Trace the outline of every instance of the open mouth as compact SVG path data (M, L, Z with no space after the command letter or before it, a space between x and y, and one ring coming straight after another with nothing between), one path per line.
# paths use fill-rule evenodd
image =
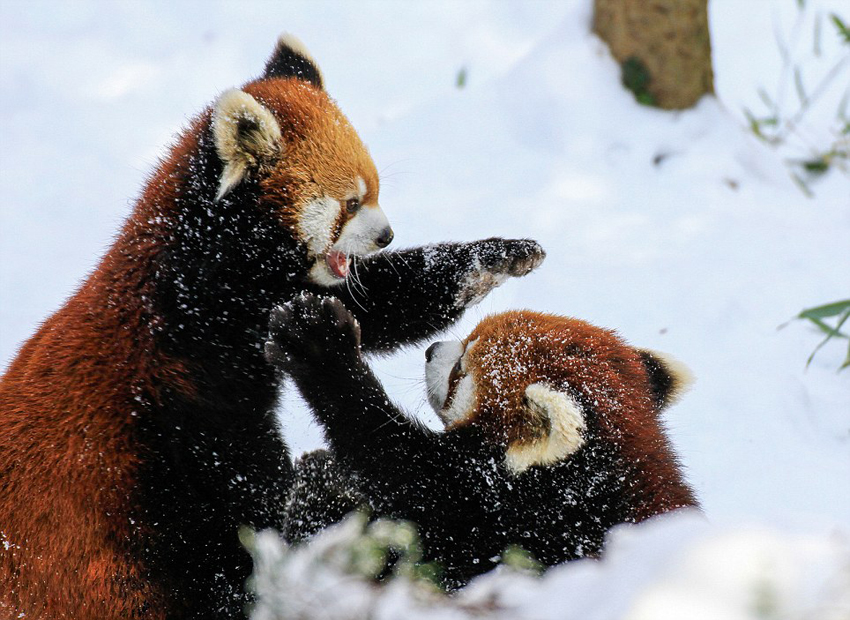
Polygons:
M331 251L325 255L326 262L332 274L339 279L345 279L349 273L350 261L349 257L344 252L338 251Z

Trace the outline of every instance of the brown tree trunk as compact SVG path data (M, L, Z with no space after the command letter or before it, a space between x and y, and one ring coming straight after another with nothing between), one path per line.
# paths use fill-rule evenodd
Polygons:
M713 93L713 76L706 0L594 0L593 30L608 44L614 57L623 67L625 84L634 92L640 101L666 109L680 109L692 107L704 93Z

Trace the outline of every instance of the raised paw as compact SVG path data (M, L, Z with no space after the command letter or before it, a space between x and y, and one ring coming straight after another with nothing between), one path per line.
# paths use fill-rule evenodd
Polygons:
M312 365L325 366L342 361L352 355L359 356L360 338L360 328L355 318L338 299L331 297L321 297L308 293L303 293L292 300L273 309L271 313L268 339L265 346L266 359L286 370L292 370L295 366Z
M542 247L535 241L527 239L516 240L494 239L483 240L477 255L482 267L491 273L519 277L525 275L540 265L545 258L546 254Z
M526 275L540 265L545 258L546 253L537 241L525 239L511 240L492 238L475 243L473 250L473 268L463 281L458 294L458 306L469 307L479 302L493 289L501 284L510 277L520 277Z

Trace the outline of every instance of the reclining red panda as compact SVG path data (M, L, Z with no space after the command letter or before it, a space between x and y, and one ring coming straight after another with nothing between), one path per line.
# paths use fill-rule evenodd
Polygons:
M267 356L291 376L323 426L334 457L313 454L303 462L306 475L298 476L289 505L285 533L292 540L300 540L355 507L357 496L344 489L354 484L376 515L413 520L419 525L427 559L441 562L445 587L455 588L493 567L507 544L519 544L546 566L600 553L605 533L615 524L640 521L662 512L698 505L681 472L658 415L690 382L685 368L656 354L630 347L614 333L574 319L525 311L509 312L484 319L463 342L439 342L427 349L426 380L430 402L446 425L447 433L430 432L395 408L359 353L360 325L337 299L303 296L273 311ZM334 376L332 384L321 377Z
M541 247L532 241L488 240L366 255L390 244L393 232L378 204L379 179L371 157L350 124L325 91L319 68L296 40L282 36L261 77L226 93L190 123L151 177L115 243L80 289L25 343L0 383L0 617L98 619L241 618L252 561L238 540L238 526L282 527L282 505L292 482L292 467L273 412L280 380L262 355L270 308L303 291L332 291L354 309L367 334L362 343L365 350L387 350L428 337L460 317L465 308L506 278L525 274L544 259ZM357 269L357 288L347 286L351 261Z

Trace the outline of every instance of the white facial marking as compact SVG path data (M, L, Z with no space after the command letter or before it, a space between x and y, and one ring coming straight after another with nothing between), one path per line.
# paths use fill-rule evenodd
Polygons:
M322 196L311 201L302 208L297 226L299 238L307 245L309 256L315 260L308 275L313 282L327 287L339 285L346 281L342 273L334 274L325 260L326 255L336 253L339 258L364 256L381 248L376 241L390 224L378 204L364 205L344 224L337 240L332 244L332 232L342 207L339 201L327 196ZM356 177L357 191L348 197L362 200L367 188L362 178Z
M583 433L586 428L583 412L578 402L568 393L554 389L542 383L536 383L528 386L525 393L530 407L535 414L548 417L550 424L550 432L548 436L529 443L515 443L508 447L505 457L505 463L508 469L517 474L522 472L534 465L545 465L557 463L577 451L585 442Z
M332 248L354 256L364 255L379 249L375 241L389 224L388 220L382 210L376 205L370 206L364 205L344 226L339 238Z
M341 285L345 283L345 279L338 278L332 273L325 260L321 259L315 261L309 271L308 276L311 281L321 286L328 288Z
M427 393L429 402L435 412L439 414L444 405L448 395L448 383L451 370L464 352L464 347L460 341L437 342L432 351L431 359L426 362L425 372Z
M450 427L465 420L473 412L476 401L476 385L472 374L466 374L458 381L450 401L448 401L449 381L454 367L459 363L461 372L467 372L467 357L476 339L467 343L466 347L459 341L438 342L432 352L431 359L425 364L426 384L429 402L446 426Z
M447 427L451 427L464 420L473 412L476 401L476 393L474 380L472 375L465 375L458 383L448 407L437 413Z
M325 254L331 244L332 230L340 212L341 206L337 200L327 196L322 196L309 202L301 211L297 226L299 235L302 241L307 245L308 251L311 256L321 256Z

